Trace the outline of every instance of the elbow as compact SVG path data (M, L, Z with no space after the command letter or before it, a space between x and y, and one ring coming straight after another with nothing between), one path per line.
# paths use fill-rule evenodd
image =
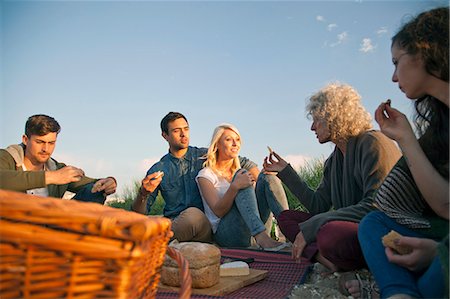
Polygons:
M449 220L449 202L446 202L446 203L442 205L440 209L437 211L435 211L437 215L447 220Z
M223 218L226 214L226 212L218 211L213 211L215 215L219 218Z

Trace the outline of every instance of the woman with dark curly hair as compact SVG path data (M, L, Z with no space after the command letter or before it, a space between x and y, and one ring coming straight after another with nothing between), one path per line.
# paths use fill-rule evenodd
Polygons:
M373 209L373 195L385 177L400 157L400 153L394 142L378 131L372 130L371 117L361 104L361 98L355 89L348 85L334 83L326 86L311 97L307 106L308 116L312 117L311 130L316 133L319 143L332 142L337 146L325 162L323 178L317 190L311 190L293 168L274 151L264 161L264 170L277 172L277 175L307 209L309 213L292 210L285 210L277 218L281 231L293 243L292 254L294 259L298 260L303 256L313 261L317 261L333 271L358 269L366 266L357 238L358 222Z
M448 298L448 253L449 182L449 11L446 7L423 12L404 26L392 39L392 60L395 67L392 79L409 99L415 100L416 115L415 122L418 139L405 115L383 102L375 112L375 118L383 133L397 142L404 154L380 187L375 197L375 201L380 210L368 214L360 223L358 235L363 252L370 270L374 276L383 298ZM354 280L346 282L345 286L354 297L364 297L360 282ZM382 241L382 237L393 230L398 233L393 245ZM400 254L402 246L407 253Z

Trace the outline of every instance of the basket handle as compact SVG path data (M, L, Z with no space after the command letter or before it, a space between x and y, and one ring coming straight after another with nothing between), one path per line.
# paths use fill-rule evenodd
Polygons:
M176 250L169 246L168 245L167 251L168 255L176 261L179 267L180 271L180 283L179 298L182 299L188 299L191 297L191 293L192 279L189 267L189 262Z

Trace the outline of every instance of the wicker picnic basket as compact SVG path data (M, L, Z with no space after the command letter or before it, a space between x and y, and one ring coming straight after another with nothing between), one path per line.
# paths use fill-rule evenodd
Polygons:
M155 298L160 276L160 270L168 247L167 244L172 234L170 220L162 217L150 217L93 203L87 203L50 198L42 198L15 192L0 190L0 298L133 298ZM187 283L180 290L180 297L190 297L189 273L183 270L189 267L181 256L169 249L168 254L174 257L182 265L182 275Z

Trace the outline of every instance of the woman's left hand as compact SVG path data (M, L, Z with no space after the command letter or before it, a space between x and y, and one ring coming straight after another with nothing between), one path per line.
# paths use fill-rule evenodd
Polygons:
M407 246L412 248L412 252L408 254L400 255L396 253L390 248L386 247L386 255L389 261L405 268L413 272L418 272L428 268L435 256L437 251L437 247L438 243L433 240L424 238L404 237L400 237L397 241L399 246Z
M251 173L248 171L244 169L240 169L236 174L234 179L232 183L233 184L235 185L238 190L243 189L253 185L254 181L254 179Z

